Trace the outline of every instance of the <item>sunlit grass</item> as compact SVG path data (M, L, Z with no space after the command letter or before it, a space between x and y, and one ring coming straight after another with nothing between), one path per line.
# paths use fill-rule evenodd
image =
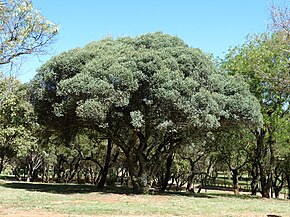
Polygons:
M108 189L104 192L98 192L94 186L88 185L75 185L41 184L11 183L0 181L0 217L2 212L6 214L13 208L14 216L20 216L24 212L29 214L29 212L49 213L50 215L73 216L79 215L96 216L114 216L118 215L127 216L129 215L134 216L268 216L266 215L290 216L290 200L265 199L244 195L235 196L229 193L214 192L197 194L185 193L176 193L139 195L125 189Z

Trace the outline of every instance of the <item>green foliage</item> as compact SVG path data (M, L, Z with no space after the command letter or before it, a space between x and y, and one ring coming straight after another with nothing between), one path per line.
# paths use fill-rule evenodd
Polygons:
M288 65L290 64L289 59L289 44L282 34L276 33L268 34L264 33L264 34L251 36L244 45L235 47L230 49L223 66L230 74L242 75L250 86L251 90L259 100L262 106L269 108L280 109L284 106L286 107L289 102L289 93L290 89Z
M0 147L1 151L0 157L1 163L0 167L2 168L5 162L10 161L18 154L30 144L34 144L34 138L31 134L35 124L34 120L33 109L30 103L26 99L26 91L24 87L16 80L12 78L5 78L0 80L0 86L1 94L7 90L7 85L11 85L13 82L13 88L2 104L0 111Z
M256 171L260 174L251 173L256 177L260 176L263 197L269 197L270 188L272 184L272 178L274 171L279 171L281 155L285 150L285 145L287 143L286 147L289 146L289 141L285 143L285 139L289 133L285 124L289 122L290 83L289 80L289 41L287 37L280 32L275 32L270 34L266 33L259 35L255 35L249 38L247 42L241 46L230 49L229 53L221 66L230 74L236 76L243 76L249 85L252 93L256 96L260 103L262 110L264 126L253 131L256 139L256 144L251 154L251 160L254 167L252 171ZM288 151L284 154L287 155Z
M108 38L89 44L83 48L75 49L63 53L53 58L42 66L31 84L33 103L41 123L56 130L66 136L69 142L81 128L85 127L97 130L110 138L116 145L120 147L128 159L130 173L133 177L137 177L136 182L146 183L147 173L150 167L156 167L155 162L171 153L179 146L186 144L190 140L205 132L227 128L231 125L257 125L261 123L260 107L254 96L250 93L247 85L239 78L222 73L217 70L211 57L203 53L198 49L189 48L180 38L160 33L151 33L134 38L122 38L116 39Z
M38 112L52 114L47 117L56 116L61 117L66 115L73 110L77 116L83 120L92 120L98 125L108 123L107 114L111 111L115 112L116 118L127 113L131 127L135 125L139 128L141 123L149 118L154 123L153 118L145 114L145 110L158 114L158 122L169 121L177 122L178 118L173 119L171 112L183 114L183 118L189 120L197 127L210 129L219 127L221 118L229 119L234 118L241 121L256 123L260 121L258 104L249 92L246 85L239 79L218 73L209 57L203 54L200 50L190 48L178 38L159 33L155 33L133 38L122 38L115 40L108 38L88 45L82 49L77 49L66 52L48 62L42 66L33 82L32 81L36 101L35 106L41 106ZM127 108L127 112L121 110Z

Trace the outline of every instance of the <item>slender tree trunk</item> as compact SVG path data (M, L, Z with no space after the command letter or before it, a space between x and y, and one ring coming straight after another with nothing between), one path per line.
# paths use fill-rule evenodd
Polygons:
M262 167L260 167L260 175L261 189L261 193L262 197L266 198L270 198L270 191L272 184L271 176L267 176L264 171L264 168Z
M275 171L276 162L275 155L275 147L274 149L275 141L274 136L275 130L272 125L268 130L269 135L268 142L270 153L270 160L269 164L270 168L268 173L266 186L269 193L269 199L271 195L272 198L273 196L273 190L272 192L273 186L273 178Z
M137 180L138 182L139 187L138 192L141 193L146 193L148 189L148 180L147 167L147 163L144 157L143 156L142 152L138 153L137 154L139 163L139 167L140 167Z
M191 173L188 179L186 190L194 193L194 186L193 181L195 174L194 170L193 172L192 170Z
M254 162L252 166L251 174L252 178L251 185L251 195L256 195L258 191L258 184L259 178L258 167L257 162Z
M284 184L284 180L285 180L284 174L278 173L277 172L277 168L276 166L275 172L275 176L273 180L273 187L275 198L279 198L280 191L282 190Z
M64 160L63 162L63 158L60 154L58 157L57 155L57 162L55 166L54 167L54 177L56 177L56 182L58 183L62 183L64 179L63 170L64 172L63 166Z
M260 173L261 191L262 197L269 198L270 198L271 195L270 195L273 183L272 177L273 175L273 165L274 163L272 153L271 155L269 165L271 167L267 175L266 172L264 170L264 166L259 163L260 169Z
M288 190L288 199L290 199L290 173L286 173L287 186Z
M0 173L1 175L4 165L4 157L2 157L0 163Z
M31 182L33 177L33 166L30 158L27 157L26 159L27 167L26 166L27 170L27 180L26 178L27 182Z
M107 150L105 162L103 167L100 180L98 184L97 188L103 190L104 188L104 187L106 180L109 168L109 166L111 159L111 154L113 146L112 144L112 140L110 139L108 139Z
M81 158L79 157L75 157L73 161L71 162L70 163L70 169L68 174L67 175L66 183L71 183L73 180L78 171L78 169L80 165ZM76 163L75 161L76 159Z
M195 162L194 162L190 159L189 158L190 162L191 168L190 174L188 179L187 184L186 190L189 191L193 192L194 193L193 179L194 179L195 174L195 170L194 165L195 167Z
M273 183L274 192L275 198L279 198L280 191L283 189L276 185L278 184L274 183Z
M171 177L171 169L174 158L174 155L172 154L168 156L166 160L166 170L164 180L162 180L161 191L165 191L167 189L168 183Z
M238 177L238 171L235 167L235 169L232 169L232 176L233 182L234 194L237 195L239 194Z
M191 173L188 179L186 189L188 191L190 191L194 193L194 186L193 182L194 176L195 175L194 171L191 171Z
M30 163L27 168L28 172L27 170L27 182L31 182L33 178L33 173Z
M260 179L261 189L261 193L262 197L266 198L270 198L270 190L272 186L272 169L273 165L270 165L270 171L269 169L267 174L266 170L265 172L266 167L262 161L267 155L267 149L265 146L265 140L266 130L261 129L261 131L260 132L256 132L257 147L256 152L256 157L255 162L256 160L259 170ZM268 162L269 164L274 163L273 160L273 154L271 150L270 162ZM269 141L271 140L270 138Z
M125 152L124 150L125 157L126 155L127 166L131 182L132 185L135 192L138 192L139 187L138 183L136 179L136 174L134 166L135 162L132 160L129 152Z

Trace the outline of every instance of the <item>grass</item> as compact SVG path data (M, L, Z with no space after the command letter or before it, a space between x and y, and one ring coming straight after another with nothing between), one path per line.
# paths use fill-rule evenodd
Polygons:
M0 181L0 216L5 216L9 215L16 216L116 216L265 216L269 215L284 216L290 216L290 201L274 199L264 199L247 195L242 195L236 196L231 193L209 191L210 193L193 194L184 192L178 193L171 192L163 194L154 193L154 194L143 195L133 194L133 192L124 188L107 189L103 192L99 192L94 186L90 185L58 184L49 184L13 182Z

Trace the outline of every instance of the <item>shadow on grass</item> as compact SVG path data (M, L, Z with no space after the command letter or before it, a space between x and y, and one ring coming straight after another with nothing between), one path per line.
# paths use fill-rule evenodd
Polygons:
M0 184L0 186L7 188L16 189L23 189L29 191L45 192L55 194L85 194L94 192L105 193L123 194L130 195L138 195L138 193L134 192L133 189L125 187L107 187L103 190L98 189L96 186L87 184L88 185L82 184L71 184L41 183L36 183L14 182L5 182ZM220 197L234 198L245 199L254 199L258 198L257 196L245 195L237 195L226 193L203 193L181 192L169 191L165 192L155 191L156 190L147 192L149 195L170 196L182 196L189 197L208 198L208 199Z
M238 195L226 193L205 193L210 196L221 197L232 198L247 199L257 199L261 198L261 197L253 195L240 194Z
M148 193L152 195L167 196L180 196L189 197L204 198L208 198L208 199L212 198L216 198L216 196L212 195L210 195L202 193L196 193L181 191L165 191L167 192L153 191L155 192L150 192Z
M106 188L103 190L98 189L97 186L92 185L76 184L69 184L41 183L34 183L14 182L8 182L10 183L6 183L0 184L0 186L7 188L18 189L23 189L29 191L34 191L51 193L56 194L83 194L95 192L107 193L128 194L135 194L133 190L128 188L122 187L118 187Z

